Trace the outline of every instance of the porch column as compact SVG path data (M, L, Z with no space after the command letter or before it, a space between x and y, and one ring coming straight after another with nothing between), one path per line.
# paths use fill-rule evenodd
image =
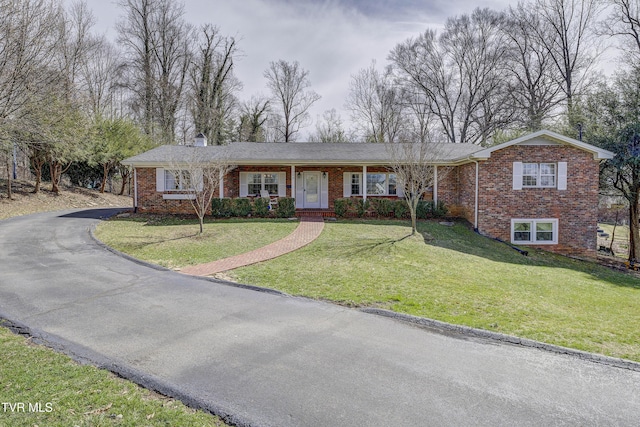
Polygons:
M295 165L292 165L291 168L291 198L295 198L296 196L296 170Z
M436 164L434 167L434 173L433 194L433 198L434 206L437 206L438 200L438 168Z
M223 199L224 197L224 175L222 169L219 173L219 199Z
M362 177L363 175L362 181L362 185L363 201L366 201L367 197L367 167L365 164L363 167L363 172Z

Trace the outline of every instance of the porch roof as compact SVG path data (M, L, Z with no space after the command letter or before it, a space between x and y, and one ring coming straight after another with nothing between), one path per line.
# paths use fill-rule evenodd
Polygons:
M250 165L387 165L391 163L392 154L386 144L364 143L265 143L236 142L225 146L211 146L203 147L168 145L161 146L136 156L126 159L122 164L134 166L147 167L166 165L170 161L180 164L180 159L195 158L203 162L222 159L231 164ZM437 144L435 148L432 163L437 164L457 164L465 161L475 152L479 151L484 148L473 144Z
M224 146L187 146L169 145L161 146L125 160L121 164L137 167L163 167L170 163L179 164L189 158L204 163L216 161L222 159L229 164L240 165L300 166L311 165L356 165L363 166L392 164L392 153L387 144L371 143L265 143L235 142ZM436 165L456 165L478 160L487 160L494 151L504 149L513 145L565 145L593 153L595 160L611 159L615 155L608 151L547 130L541 130L489 148L467 143L434 143L427 149L429 162ZM420 144L406 144L407 146L419 151Z

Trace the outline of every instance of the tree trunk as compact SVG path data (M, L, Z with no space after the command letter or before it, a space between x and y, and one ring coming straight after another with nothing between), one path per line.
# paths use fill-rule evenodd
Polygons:
M57 163L58 162L50 162L50 171L52 187L51 186L51 191L56 194L59 194L60 191L59 186L59 180L58 175L59 167Z
M639 222L640 218L639 211L639 198L637 193L633 201L630 203L629 212L630 223L629 224L630 229L629 232L629 260L635 260L640 261L640 226Z
M103 175L100 190L101 195L105 192L105 188L110 169L110 163L108 162L104 164L103 165Z
M127 184L129 180L130 172L128 168L121 168L120 173L122 180L121 188L119 194L119 195L123 195Z
M616 208L616 215L614 225L612 232L610 244L609 249L610 254L614 256L613 247L613 246L615 238L615 233L618 223L620 210Z
M11 162L12 158L10 154L7 157L7 196L10 201L12 198L12 177Z
M34 187L33 194L35 194L39 193L42 179L42 172L43 162L42 162L38 160L32 160L31 164L32 164L35 174L36 180L35 178L35 183Z

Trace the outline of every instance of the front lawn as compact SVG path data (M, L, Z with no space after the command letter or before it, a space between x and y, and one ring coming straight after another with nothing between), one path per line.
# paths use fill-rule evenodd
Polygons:
M354 306L377 306L404 313L485 329L593 352L640 361L640 343L636 328L640 321L640 279L591 263L579 261L541 251L530 251L527 258L503 244L480 236L461 224L449 227L433 222L421 222L419 226L420 236L408 237L408 224L396 222L329 222L319 239L302 249L271 261L235 270L230 273L239 282L278 289L291 294L330 300Z
M31 344L28 340L13 334L0 326L0 351L2 355L0 366L0 394L3 403L0 407L0 425L17 427L54 426L227 426L218 417L188 408L179 401L153 393L103 370L90 366L80 366L67 357L44 347Z
M235 255L267 245L290 234L298 225L298 221L257 219L249 220L222 220L205 222L203 235L198 235L199 228L197 220L188 219L141 217L130 217L128 218L118 218L100 223L95 232L96 237L108 245L132 256L170 268L183 267L212 261Z
M237 282L281 290L290 294L333 301L352 306L373 306L457 324L480 328L607 355L640 361L640 341L636 330L640 320L640 278L593 264L539 251L530 251L527 258L506 245L478 235L462 223L451 227L434 222L419 222L419 235L411 237L409 223L400 221L342 221L326 223L321 237L302 249L269 261L227 272ZM196 254L200 238L188 237L171 240L168 235L174 225L148 226L139 222L119 220L103 224L99 229L100 238L133 255L152 261L179 267L198 259L202 262L213 260ZM237 236L250 226L258 230L281 226L283 236L296 225L290 223L243 221L218 221L207 224L212 236ZM213 250L231 255L255 247L236 237L230 237L227 242L217 241ZM129 251L126 247L154 246L153 238L167 245L147 256L141 250ZM180 258L172 256L171 245L180 245ZM143 230L150 235L143 238L136 237Z

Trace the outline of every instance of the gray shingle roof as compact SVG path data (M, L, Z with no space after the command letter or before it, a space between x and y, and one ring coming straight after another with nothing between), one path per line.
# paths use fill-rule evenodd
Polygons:
M342 143L338 144L322 143L260 143L236 142L225 146L214 146L200 147L165 145L127 159L121 163L126 165L139 166L160 166L170 161L176 162L193 154L195 149L202 152L197 154L197 158L204 161L224 158L229 164L256 165L341 165L345 164L362 165L382 165L389 164L392 156L386 144L358 143ZM472 153L482 150L483 147L471 144L438 144L434 163L456 163L466 160Z

